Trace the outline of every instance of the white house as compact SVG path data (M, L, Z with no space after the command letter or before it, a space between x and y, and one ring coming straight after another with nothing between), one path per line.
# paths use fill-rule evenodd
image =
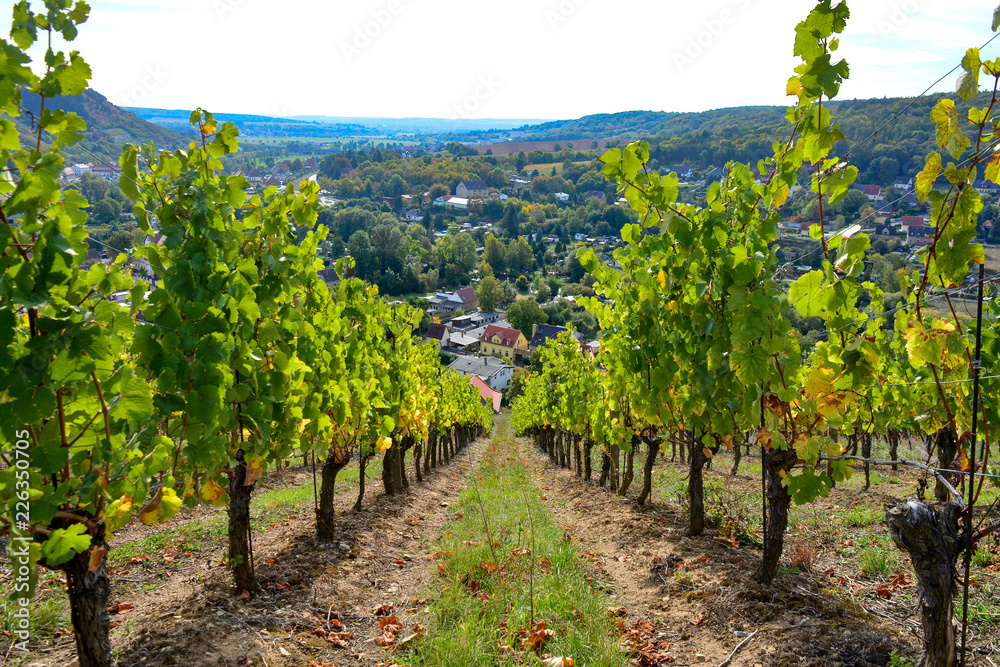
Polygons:
M565 202L569 200L570 196L568 193L561 192L557 192L556 194L555 192L555 197L560 201L561 201Z
M475 375L485 382L493 389L497 391L503 391L507 389L513 374L514 367L492 356L462 356L455 360L449 367L464 376Z

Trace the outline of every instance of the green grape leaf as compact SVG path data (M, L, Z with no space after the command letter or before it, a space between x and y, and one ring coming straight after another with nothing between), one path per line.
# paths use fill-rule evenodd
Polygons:
M53 567L60 565L68 561L76 555L85 551L89 548L91 540L90 535L85 533L87 527L81 523L76 523L66 528L55 529L49 534L42 546L42 557L47 565Z

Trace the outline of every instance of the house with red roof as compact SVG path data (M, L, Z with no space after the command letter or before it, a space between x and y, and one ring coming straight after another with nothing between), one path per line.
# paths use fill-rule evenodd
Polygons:
M481 400L484 405L492 405L494 412L499 414L502 397L502 393L493 389L477 375L470 375L471 383L480 391Z
M529 346L526 337L518 329L490 324L480 338L480 349L484 353L515 361L529 354Z
M912 247L920 247L928 245L933 238L935 230L930 224L929 218L922 216L902 216L900 222L902 227L906 234L906 243Z

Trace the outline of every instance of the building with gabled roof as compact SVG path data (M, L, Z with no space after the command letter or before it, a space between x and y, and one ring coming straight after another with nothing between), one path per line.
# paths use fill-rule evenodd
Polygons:
M470 375L471 383L480 391L481 400L484 405L491 405L495 413L499 413L502 397L502 393L495 390L491 387L477 375Z
M465 180L456 185L455 196L466 199L475 196L486 197L488 193L488 185L483 180Z
M553 340L562 333L569 330L563 326L544 324L535 324L532 328L532 337L529 343L529 350L533 351L539 347L543 347L547 344L549 340ZM573 336L579 343L582 338L579 333L574 332Z
M436 322L429 324L426 340L435 342L440 349L445 348L449 343L450 337L450 333L447 326L441 323Z
M523 333L517 329L489 324L480 338L482 352L506 358L516 362L529 353L528 342Z
M507 389L513 374L514 366L492 356L460 356L448 366L464 376L474 375L478 377L494 390L502 392Z

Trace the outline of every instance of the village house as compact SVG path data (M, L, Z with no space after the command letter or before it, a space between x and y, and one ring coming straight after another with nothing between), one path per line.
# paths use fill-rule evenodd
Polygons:
M467 199L474 196L486 197L488 192L488 186L484 181L478 180L461 181L456 187L455 192L456 196Z
M930 226L929 218L922 216L903 216L900 221L902 227L906 234L906 243L912 247L922 247L928 245L933 237L934 233L934 228Z
M439 349L443 349L448 346L450 338L450 333L447 326L441 323L436 322L429 324L426 340L435 343Z
M466 377L473 375L477 376L491 388L501 392L507 389L513 374L514 367L497 358L489 356L461 356L448 366Z
M478 305L478 299L472 287L466 287L453 292L439 292L428 299L432 310L436 313L448 314L460 309L467 314L477 309Z
M532 328L532 337L529 343L529 350L533 351L544 346L551 340L553 340L562 333L568 331L567 327L562 326L543 324L534 324ZM582 338L579 333L574 333L573 337L579 342Z
M494 413L499 413L502 399L502 393L493 389L477 375L470 375L470 382L479 390L482 404L492 407Z
M516 329L498 326L495 323L487 326L480 340L482 353L503 357L516 362L528 354L528 342L523 333Z

